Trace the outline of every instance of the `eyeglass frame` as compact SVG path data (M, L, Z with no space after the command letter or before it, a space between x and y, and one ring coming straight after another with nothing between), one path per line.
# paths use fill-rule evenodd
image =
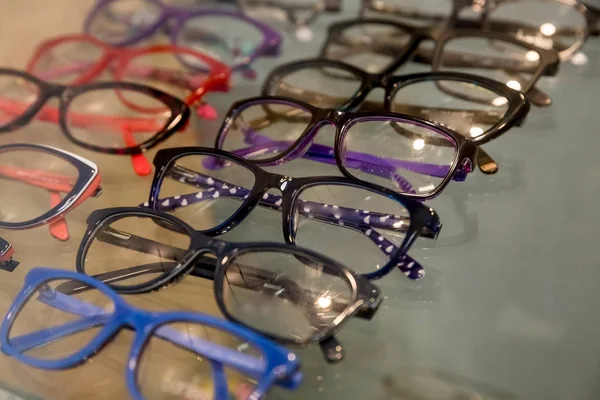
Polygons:
M0 145L0 153L16 150L44 152L60 158L77 168L78 176L71 191L66 197L53 207L50 207L48 211L37 217L26 221L18 222L6 222L0 221L0 228L20 230L34 228L43 225L56 223L63 219L65 214L80 204L89 197L97 197L102 193L101 184L101 178L97 165L91 161L72 153L56 148L48 146L36 144L16 144ZM56 180L56 176L52 176L52 181L44 183L51 184ZM68 234L67 237L56 237L61 240L68 240ZM38 173L41 171L21 171L29 173Z
M284 1L283 2L275 0L235 0L239 8L244 11L251 6L244 3L249 3L261 5L261 3L267 3L267 6L278 9L286 15L287 22L296 27L300 27L310 25L321 13L337 13L341 11L341 6L342 0L319 0L315 5L299 5L289 4ZM294 14L297 9L303 10L310 9L312 10L312 14L308 18L301 20Z
M338 109L342 111L351 111L363 108L371 110L378 108L392 112L394 96L406 86L420 82L432 82L445 79L477 85L499 94L507 99L508 108L503 117L490 128L480 135L467 139L479 145L485 144L501 135L515 126L522 126L530 110L530 103L523 93L515 90L495 80L477 75L454 72L431 72L400 75L381 73L377 74L371 73L346 62L324 58L316 58L294 61L280 65L271 71L265 80L261 90L263 96L270 96L270 89L286 76L300 71L304 68L313 68L326 67L337 68L351 73L362 81L357 91ZM483 173L488 174L497 172L498 168L496 163L483 149L479 148L476 160L478 166ZM371 90L381 88L385 91L383 102L380 107L371 107L366 99ZM467 113L487 112L485 110L463 110ZM319 97L327 94L318 93ZM430 107L422 106L423 110ZM310 103L308 99L302 100Z
M265 171L260 166L232 153L221 150L201 147L182 147L159 150L153 160L156 170L152 183L148 201L142 204L141 207L162 211L174 209L175 204L171 204L169 208L161 207L159 200L160 188L170 168L178 159L189 156L210 156L224 158L252 172L255 180L252 188L240 207L226 220L214 227L200 231L204 234L213 237L229 232L243 222L258 205L265 199L270 189L277 189L282 192L281 201L282 227L285 244L295 245L295 234L293 226L293 211L292 206L301 191L311 186L326 185L341 185L369 191L388 198L396 202L410 213L410 223L401 246L397 246L373 231L365 236L375 243L389 260L385 265L373 272L360 274L370 280L382 278L397 267L410 280L421 280L425 275L425 271L421 264L408 255L408 250L419 236L433 239L437 238L442 227L439 217L435 211L419 202L384 187L346 177L330 176L294 178ZM393 249L386 253L383 249L391 245ZM212 177L213 184L219 181ZM339 226L341 221L335 221Z
M489 29L496 32L503 32L508 27L530 28L516 21L505 21L501 20L487 19L493 12L494 7L500 6L507 0L483 1L482 8L481 19L462 19L457 16L463 10L472 7L475 3L471 0L446 0L452 3L452 9L449 15L440 17L433 16L426 18L434 23L444 23L459 28L468 28L472 27L476 28ZM561 3L574 8L585 18L586 28L581 39L581 44L577 47L573 49L557 50L561 61L568 60L582 48L589 36L598 36L600 33L600 10L578 0L550 0L556 3ZM389 9L384 2L382 2L384 10L378 7L374 0L362 0L359 12L359 16L363 16L367 10L378 12L391 13L394 17L396 10L400 10L401 6L393 10ZM404 18L410 20L411 16L398 15L399 18Z
M31 122L51 98L56 97L60 100L57 112L58 123L63 133L71 142L89 150L107 154L122 155L138 155L154 147L185 127L190 117L189 107L182 101L162 91L143 85L126 82L99 82L80 85L63 85L46 82L26 72L8 68L0 68L0 76L8 75L28 81L39 88L37 99L26 108L19 117L7 124L0 126L0 133L13 131ZM67 124L67 112L72 100L83 93L103 89L118 89L135 91L152 97L160 101L170 109L171 115L163 127L149 139L142 143L131 146L120 148L98 146L79 140L70 133Z
M122 81L129 63L139 57L155 54L166 53L173 53L185 65L180 58L183 55L195 57L210 66L209 70L202 68L189 68L194 72L200 72L207 73L206 78L202 80L201 84L194 88L184 88L190 92L184 101L189 107L199 102L208 91L228 91L231 71L227 65L202 52L192 49L168 45L156 45L134 48L124 48L112 46L90 35L80 34L71 34L58 36L40 43L29 60L25 70L32 75L36 65L46 53L50 52L56 47L69 43L87 43L100 49L102 53L95 61L91 62L84 73L69 84L78 85L91 82L103 72L110 67L113 62L117 64L113 73L116 81ZM160 67L154 66L153 71L161 72ZM177 80L176 75L172 79Z
M253 394L262 399L268 389L275 383L294 390L302 381L302 374L299 370L299 361L295 354L249 330L227 321L221 320L208 315L190 312L150 312L130 305L107 285L89 276L71 271L37 267L30 270L25 277L23 286L13 301L0 327L0 344L3 353L23 363L40 369L59 370L75 367L84 363L108 343L114 339L123 328L135 329L136 334L132 344L126 370L126 381L129 392L137 400L143 400L137 382L137 371L140 358L151 337L160 335L157 331L169 323L182 322L190 322L213 328L244 340L260 350L266 362L262 383L258 384ZM91 341L78 352L58 360L46 360L29 357L10 344L9 334L19 312L38 288L47 281L65 279L78 281L98 290L113 303L114 309L107 322ZM222 355L218 353L227 350L228 357L224 355L220 364L236 362L243 367L252 368L243 361L245 355L217 344L211 343L219 350L211 355ZM227 379L221 374L216 384L220 394L226 394L227 386L223 387L223 379ZM162 335L176 337L177 333L168 331L171 335L162 333ZM207 357L214 362L213 358Z
M216 16L223 16L236 19L253 26L263 33L263 42L255 49L251 55L247 55L243 61L229 66L232 71L236 71L247 68L257 59L264 56L275 57L279 55L281 46L283 39L279 33L264 23L248 16L241 12L231 10L198 8L189 10L184 7L171 6L160 0L145 0L146 2L156 4L161 10L161 16L157 19L155 23L129 38L120 42L110 44L120 47L134 45L156 33L160 28L164 26L170 29L166 23L170 19L176 19L176 28L170 31L171 41L173 45L177 46L177 38L179 33L186 21L192 18L205 16L209 17ZM90 34L92 22L97 13L98 13L110 3L119 0L97 0L95 4L86 16L83 29L85 33Z
M503 33L473 29L461 29L455 28L450 25L440 24L429 27L419 27L383 18L368 18L363 19L352 19L333 23L328 28L326 38L319 52L319 58L327 58L327 48L331 43L335 43L344 31L354 25L376 24L390 26L396 29L406 32L412 37L401 54L393 53L393 61L380 72L383 75L391 75L402 66L414 57L419 58L419 46L423 41L432 40L436 43L429 61L426 56L424 62L430 62L433 71L438 72L443 63L442 53L445 43L453 39L467 37L500 40L534 51L539 54L539 65L535 72L531 73L531 78L527 84L522 86L521 90L532 103L539 106L547 105L547 95L534 87L541 76L555 76L558 72L560 61L557 51L543 49ZM481 62L482 66L491 67L487 63ZM468 63L466 67L471 67L473 63Z
M344 165L344 160L342 156L345 152L343 145L346 133L353 123L362 120L399 120L430 129L443 136L452 140L456 145L456 154L450 170L443 180L428 194L400 193L405 197L422 201L434 198L441 193L451 180L464 180L473 169L477 155L478 147L474 142L460 134L433 122L414 116L384 111L348 112L335 109L321 108L295 99L278 96L260 96L237 101L232 104L218 132L215 142L214 149L221 149L225 138L224 133L232 125L239 110L251 105L269 102L273 104L287 105L307 110L311 113L311 120L304 131L288 149L278 155L262 160L247 160L250 164L261 165L275 165L286 162L304 155L299 153L299 145L305 143L309 137L314 137L325 123L336 126L336 133L333 147L337 166L341 173L350 180L378 190L383 187L354 176ZM399 194L399 193L390 189L391 193ZM309 147L305 146L307 152Z
M85 270L86 254L101 228L121 215L125 218L138 216L147 217L166 229L176 228L190 237L189 248L183 258L173 261L178 263L170 272L147 283L128 286L116 286L109 283L129 277L138 272L145 273L144 269L133 271L136 267L128 268L125 273L119 270L92 276L108 284L112 289L121 294L140 294L160 290L180 281L188 275L213 280L214 295L219 309L227 319L260 333L264 336L286 345L306 346L312 343L319 343L328 362L337 362L343 359L343 348L334 336L350 317L371 320L376 313L383 299L380 289L365 278L324 255L294 245L268 242L231 242L215 238L195 229L182 220L170 214L144 207L118 207L96 210L91 213L86 222L88 226L82 240L76 256L76 269L79 273L88 275ZM226 270L231 260L240 255L254 251L272 250L293 255L297 258L304 257L320 263L332 269L347 280L353 293L345 310L338 315L330 328L305 340L299 338L295 340L285 337L279 337L266 331L262 331L234 317L227 309L222 289ZM172 256L180 250L168 244L160 243L163 256ZM86 289L79 286L65 285L64 290L71 292L75 292ZM119 234L111 236L112 244L119 246ZM134 250L143 251L144 246L139 242ZM203 253L213 253L217 259L205 257ZM160 225L161 218L172 226ZM133 239L130 234L126 241Z

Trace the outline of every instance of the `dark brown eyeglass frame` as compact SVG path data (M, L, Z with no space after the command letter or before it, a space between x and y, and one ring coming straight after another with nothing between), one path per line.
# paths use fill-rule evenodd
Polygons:
M327 58L327 49L332 44L345 44L342 38L343 32L350 28L362 25L376 25L388 26L406 32L411 36L406 45L401 49L396 46L383 47L379 46L378 50L393 57L393 61L380 72L384 74L391 74L410 60L431 64L433 71L438 72L442 64L442 54L445 43L453 39L467 37L489 39L507 42L538 53L540 57L535 68L528 67L524 64L518 65L520 61L510 60L502 60L502 67L508 67L517 72L526 72L531 74L531 79L521 87L521 91L526 95L531 102L539 106L549 105L550 101L547 95L534 87L541 76L555 76L558 71L560 61L558 52L554 50L545 50L506 34L476 29L456 29L449 25L441 24L431 27L417 27L407 24L386 19L375 18L367 19L354 19L343 21L333 24L329 27L327 37L319 53L321 57ZM468 67L474 67L474 61L469 54L465 57L458 53L451 53L452 60ZM480 67L498 69L498 58L487 59L478 55ZM420 44L428 40L432 40L436 43L432 52L425 49L419 49ZM450 55L446 54L444 58L447 60Z
M469 139L479 145L489 142L515 126L521 126L529 111L530 105L523 93L510 88L504 84L494 80L476 75L452 72L438 72L401 75L373 74L345 62L320 58L290 62L275 68L267 77L262 89L262 96L271 96L273 86L278 84L286 76L304 69L313 68L334 68L348 72L361 81L359 89L350 97L341 101L340 111L365 110L373 111L378 109L393 113L393 101L395 94L405 86L420 82L445 80L468 83L483 87L507 99L508 108L503 117L496 122L493 126L480 135ZM482 172L488 174L497 172L498 167L495 161L484 151L480 147L476 161ZM294 88L293 93L284 94L292 98L303 100L311 105L314 95L323 96L329 96L325 94L303 91L299 88ZM366 99L369 93L376 88L383 88L385 92L383 105L374 104ZM464 110L465 113L475 113L475 110ZM430 120L424 115L417 115L423 119ZM443 142L439 141L435 145L444 146ZM457 98L459 94L453 93Z

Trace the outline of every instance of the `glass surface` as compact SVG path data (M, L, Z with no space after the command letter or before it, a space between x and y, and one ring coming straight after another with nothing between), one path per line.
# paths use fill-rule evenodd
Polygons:
M101 88L82 92L74 97L68 107L66 118L67 129L76 140L91 145L109 149L135 147L146 142L165 129L172 116L172 110L160 100L148 94L136 90L116 88Z
M252 171L243 166L220 157L214 156L194 155L179 158L172 164L167 169L160 187L157 202L157 208L172 213L198 230L204 230L214 228L229 219L242 205L248 196L254 185L255 179Z
M101 59L105 54L105 50L101 47L88 41L70 40L45 48L37 60L28 71L32 74L45 81L62 84L73 84L80 83L82 79L90 80L91 76L90 73L94 72L92 69ZM100 76L94 76L95 79Z
M232 258L226 269L222 288L226 310L236 319L263 332L288 340L305 341L331 328L335 319L347 309L351 300L352 289L348 280L330 267L319 262L299 255L271 251L244 252Z
M117 216L107 221L96 230L92 241L82 255L85 273L107 283L116 288L145 284L168 274L180 263L190 246L191 239L176 226L165 220L139 216L129 216L125 217Z
M441 79L433 80L419 81L400 86L395 92L392 101L392 111L415 116L438 123L467 137L478 137L500 122L508 110L508 99L502 95L477 84L455 80Z
M267 159L280 155L292 147L308 127L312 118L311 112L302 108L298 105L282 103L272 101L251 104L237 111L229 125L222 132L221 149L229 151L248 159Z
M297 21L293 21L298 25L302 25L312 18L317 11L319 6L324 2L321 0L276 0L272 1L256 0L239 0L238 3L241 9L250 16L257 19L266 21L273 20L287 22L289 11Z
M302 191L294 205L296 244L329 256L360 273L371 273L386 265L404 240L405 234L411 223L409 212L403 205L387 197L359 187L336 185L324 185L312 186ZM353 252L344 251L351 245Z
M343 163L349 172L360 179L386 186L398 192L425 195L431 194L450 173L456 161L457 145L452 139L439 132L415 122L399 119L371 120L365 118L351 126L344 137L345 152L342 156Z
M349 100L353 98L360 88L363 82L361 77L341 68L333 67L307 67L287 74L275 77L269 81L267 95L288 97L303 101L312 105L323 108L337 108L346 105Z
M88 33L100 39L109 43L120 43L134 38L142 32L153 26L160 18L162 10L160 6L157 2L146 0L115 0L109 2L95 13L93 18L90 23Z
M17 312L15 319L8 333L9 344L24 355L37 360L63 360L79 352L94 339L113 316L114 305L111 299L101 292L95 289L82 291L78 294L69 294L61 292L60 284L85 284L75 280L55 279L44 282L37 287ZM82 313L82 307L87 307L86 312L93 314L88 316ZM82 328L73 332L69 327L80 326Z
M0 75L0 127L7 126L26 113L31 105L39 99L39 87L31 82L13 75Z
M335 35L330 35L323 55L328 58L347 62L371 73L381 72L402 53L407 49L412 37L409 32L391 25L369 23L354 24Z
M13 149L0 151L0 222L17 223L29 222L42 216L59 205L65 197L71 194L79 176L79 171L75 166L63 158L43 151Z
M153 335L146 344L139 361L137 380L138 388L146 400L189 399L214 399L215 392L213 363L200 351L196 352L190 351L196 343L207 343L211 346L218 346L228 350L242 353L248 357L263 358L261 352L248 343L223 331L196 322L186 321L177 321L162 325L155 330ZM247 376L227 365L219 364L223 369L229 394L228 400L246 400L257 385L257 381ZM168 332L175 337L182 339L181 343L172 341L160 336L162 332Z
M190 17L179 30L176 43L180 46L205 52L214 58L230 65L242 64L247 58L253 55L264 40L263 32L255 26L238 18L216 15ZM235 29L230 28L235 25Z
M451 39L444 43L437 70L463 72L479 75L499 81L516 90L525 90L531 83L534 73L539 69L540 61L540 56L536 51L511 43L499 40L476 37L459 37Z

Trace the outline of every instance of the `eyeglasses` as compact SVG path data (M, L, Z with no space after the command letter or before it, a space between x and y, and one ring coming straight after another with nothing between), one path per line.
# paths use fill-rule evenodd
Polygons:
M300 101L282 97L256 97L236 102L231 107L216 138L215 147L231 151L260 165L274 165L302 157L318 162L337 165L344 175L366 182L373 182L416 199L425 200L437 196L451 180L464 181L472 169L477 153L477 145L460 134L418 117L382 111L374 112L344 112L333 109L322 109ZM313 142L320 129L326 125L333 125L337 128L334 147Z
M255 18L273 20L273 19L284 20L298 29L307 26L317 18L321 13L337 13L341 11L341 0L306 0L299 2L292 3L284 0L236 0L239 7L247 14ZM296 35L299 39L304 41L310 39L303 35L302 31L298 31Z
M228 91L231 71L226 65L203 53L189 49L172 46L158 45L133 49L112 47L89 35L67 35L54 38L40 44L28 64L26 70L39 78L57 83L76 85L90 82L101 76L103 72L110 72L112 80L133 82L151 86L164 91L178 98L185 98L185 103L191 107L196 106L197 114L202 117L216 117L214 109L201 101L206 93L212 91Z
M263 86L262 94L266 96L284 96L304 101L315 106L347 111L359 108L363 110L385 110L419 117L444 126L469 138L477 144L487 143L513 127L522 124L529 111L529 103L523 94L499 82L475 75L447 72L441 72L400 75L373 74L343 62L324 59L309 59L280 65L270 73ZM498 167L495 161L479 147L477 162L483 173L495 173ZM370 92L376 88L383 88L385 92L384 100L380 103L366 100ZM266 120L261 127L266 128Z
M113 45L126 46L135 44L151 36L160 29L164 29L171 37L172 44L179 46L207 52L228 65L235 71L240 70L249 78L255 78L255 72L249 69L250 64L260 56L277 56L282 39L281 35L263 23L236 11L171 6L160 0L136 0L132 1L110 0L98 0L86 19L84 28L85 32Z
M544 49L554 49L560 52L560 60L567 60L580 50L589 35L597 32L600 15L578 1L566 0L505 0L476 2L460 0L432 1L362 0L361 16L390 16L399 18L404 22L416 23L420 25L429 25L447 21L455 27L481 27L482 29L505 33Z
M48 83L20 70L0 68L0 132L8 132L18 129L35 119L56 123L71 142L93 151L104 153L131 156L134 170L139 175L149 175L152 171L151 166L143 155L145 151L152 148L186 126L190 113L189 108L182 101L159 90L133 83L119 82L102 82L71 86ZM44 106L54 96L60 100L58 108Z
M316 177L294 178L268 172L236 155L215 149L190 147L160 150L153 161L156 169L149 200L143 206L156 210L172 212L206 234L212 236L229 232L249 218L251 214L267 211L268 216L261 215L260 223L269 225L269 217L282 220L283 236L286 243L299 245L330 256L370 279L381 278L397 268L411 280L423 279L425 273L421 264L406 254L417 237L437 238L442 226L434 210L383 187L342 177ZM272 189L280 191L281 195L268 192ZM350 243L355 251L346 251Z
M60 149L36 144L11 144L0 146L0 200L0 228L11 229L26 229L48 224L51 236L64 241L69 240L69 233L64 215L91 196L97 197L101 193L99 169L94 163L84 158Z
M19 265L19 262L13 259L12 257L14 253L14 249L11 244L7 241L0 237L0 270L11 272Z
M541 76L553 76L558 72L559 59L557 51L540 48L511 35L491 31L476 29L454 29L444 23L430 27L419 27L383 19L360 19L340 22L330 26L327 39L320 54L326 58L346 61L371 73L391 74L410 60L430 65L435 72L444 71L467 72L493 79L525 93L531 102L539 106L548 105L552 102L547 94L534 87Z
M329 361L339 361L342 357L342 348L333 335L347 319L354 315L370 320L378 308L382 297L376 286L333 261L310 251L293 246L267 242L235 243L209 238L174 216L153 210L137 208L114 208L94 211L88 219L88 228L77 256L77 270L101 280L120 293L133 294L159 289L179 280L191 273L197 276L214 280L215 296L219 307L227 318L258 331L283 343L301 345L319 341ZM70 285L63 290L77 292L82 288Z
M186 397L196 392L200 398L229 399L262 399L271 386L278 385L287 389L296 389L303 378L296 355L250 331L232 323L201 314L188 312L150 312L131 306L106 285L92 278L75 272L45 268L34 268L26 275L24 285L11 306L0 328L2 352L28 365L45 370L57 370L74 367L85 362L112 340L125 328L136 332L131 348L125 373L128 389L134 399L156 399L170 397ZM75 294L62 292L61 285L79 284L88 289Z

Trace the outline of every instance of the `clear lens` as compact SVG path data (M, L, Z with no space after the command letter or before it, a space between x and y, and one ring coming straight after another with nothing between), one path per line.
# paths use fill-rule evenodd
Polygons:
M338 35L333 35L328 38L328 43L324 53L325 58L345 61L371 73L378 73L382 71L393 61L406 50L411 40L411 34L398 27L385 24L361 23L346 28Z
M18 311L13 323L10 327L8 337L9 345L26 356L39 360L62 360L79 352L93 340L112 317L114 310L114 305L111 299L98 290L94 289L82 291L78 294L62 293L61 285L87 285L75 280L55 279L43 283L35 290Z
M85 273L115 287L123 287L146 284L170 273L185 256L190 246L191 238L179 228L166 220L157 217L153 218L145 216L114 217L102 224L94 234L91 242L87 247L83 255Z
M91 72L92 68L101 60L104 54L104 49L96 44L88 41L76 40L69 40L50 47L40 55L36 62L31 69L31 73L43 80L63 84L72 84Z
M177 44L182 47L186 47L204 52L225 63L234 66L243 63L256 52L259 46L263 43L264 37L263 32L255 26L237 18L215 15L194 17L187 20L178 35ZM237 29L230 29L233 25Z
M119 44L134 38L146 31L159 21L162 11L160 4L156 2L145 0L120 0L110 2L100 9L95 12L86 33L90 34L108 43L115 44Z
M228 333L194 322L173 322L159 327L146 345L140 358L138 370L138 386L143 397L149 400L180 399L210 399L218 397L215 392L213 363L209 355L213 351L227 359L228 352L233 357L246 357L253 362L259 362L263 357L258 349L246 342ZM248 377L230 365L219 363L225 373L228 390L228 399L237 400L246 400L254 390L257 384L256 377Z
M205 81L210 68L203 59L199 57L192 51L182 49L175 51L164 51L138 55L130 60L118 73L118 79L123 81L140 83L163 91L181 99L185 98L192 92L198 89Z
M105 88L107 89L96 89L82 92L72 99L67 112L66 119L67 129L74 138L83 143L108 149L135 147L140 145L154 137L158 133L164 130L172 118L172 112L168 106L160 100L150 95L140 91L129 89Z
M449 17L452 12L452 0L394 0L376 1L372 0L365 2L365 6L362 15L367 18L388 18L416 26L429 26L438 24Z
M351 305L352 288L347 278L332 268L318 261L299 254L284 253L275 251L245 252L233 258L227 266L222 287L225 307L232 316L243 323L256 329L287 340L306 341L332 328L335 320Z
M245 167L221 157L215 156L194 155L179 158L169 166L159 189L156 209L171 212L198 230L207 230L218 226L237 212L253 188L255 181L254 173Z
M360 88L362 84L362 78L344 69L334 67L324 66L322 67L311 67L303 68L283 76L278 76L268 82L267 89L267 94L275 96L282 96L297 99L322 108L336 108L341 107L348 103L354 96Z
M31 221L42 216L59 205L71 193L79 177L79 171L75 166L63 158L44 151L27 150L19 149L12 149L0 151L0 210L0 222L17 223L23 223Z
M248 105L244 108L237 111L232 121L222 132L221 148L249 159L268 159L279 155L289 149L301 136L309 125L312 118L311 112L294 104L271 102L267 101Z
M509 33L524 41L544 49L554 49L559 51L563 59L567 58L582 46L588 29L585 15L578 10L574 2L536 0L518 1L498 2L498 6L492 9L486 26L490 29Z
M499 81L516 90L525 90L531 83L533 76L540 66L540 55L536 51L511 43L500 40L477 37L458 37L451 39L444 43L437 70L443 70L465 72L483 76Z
M475 83L446 79L420 81L402 86L395 92L392 104L392 111L415 116L438 123L468 137L479 137L496 125L504 118L509 106L507 98L502 95Z
M10 124L20 117L24 115L31 105L35 103L39 98L39 87L28 80L12 75L0 75L0 127Z
M419 124L402 119L370 120L366 118L353 125L347 132L344 142L346 151L342 157L344 166L357 178L385 186L399 192L423 195L430 195L452 171L457 153L457 144L450 138L440 132Z
M403 242L407 231L410 226L410 214L405 207L383 195L358 187L328 184L312 186L302 191L294 205L296 244L333 257L344 265L360 273L371 273L384 266L389 262L389 258Z

